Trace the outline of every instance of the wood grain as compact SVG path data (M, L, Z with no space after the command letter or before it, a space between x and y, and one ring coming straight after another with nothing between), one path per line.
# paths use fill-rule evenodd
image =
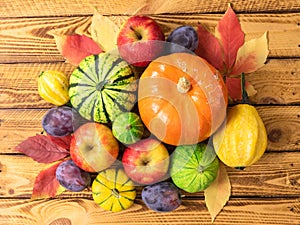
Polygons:
M232 197L243 196L249 197L253 196L267 197L265 196L278 197L300 197L300 163L298 159L300 158L300 152L294 152L290 153L265 153L264 155L258 162L242 171L232 168L226 167L232 187ZM0 155L0 197L5 198L30 198L35 178L41 170L45 168L45 164L35 162L30 157L19 155ZM91 191L87 188L85 191L76 193L77 192L66 192L61 195L63 197L91 197ZM193 194L183 193L188 197L203 197L203 192ZM139 196L142 187L137 187L139 191Z
M288 107L280 106L263 106L259 107L256 107L265 124L268 134L269 141L268 142L268 151L292 151L300 149L300 119L299 114L300 110L300 106L292 106ZM44 114L46 113L47 109L38 110L38 109L29 110L23 109L8 109L6 110L0 110L0 124L1 128L0 133L0 153L13 153L15 146L27 138L41 132L42 130L41 121Z
M133 225L152 224L189 225L195 224L211 225L211 220L203 199L192 200L184 199L182 205L176 210L170 213L164 213L150 212L140 200L136 200L135 204L127 210L119 213L112 213L103 210L90 199L83 199L72 198L68 199L57 199L36 201L7 199L0 199L0 225L13 225L17 224L36 225L44 224L48 225L61 224L65 225L118 224ZM235 198L230 200L223 210L218 216L213 224L218 225L230 224L231 225L248 225L252 224L259 225L280 225L284 224L293 225L299 225L300 215L300 198L283 199L279 198L259 199L254 198L248 199Z
M292 107L294 106L290 106L283 107L277 106L275 107L257 107L258 112L260 115L264 123L267 130L268 138L268 149L275 151L280 151L280 149L291 150L300 150L300 107L298 106Z
M0 108L48 108L52 106L39 97L37 90L37 78L41 71L50 70L56 70L61 71L68 75L70 75L75 67L67 63L58 62L56 63L40 63L18 64L0 64ZM270 59L262 68L255 72L247 75L246 78L255 88L257 90L257 94L251 98L252 103L257 104L300 104L300 60Z
M120 1L108 0L102 1L84 0L62 1L48 0L47 2L32 0L15 0L11 1L1 1L0 6L3 10L2 11L1 17L21 17L54 16L62 16L81 15L92 14L96 8L102 13L110 15L113 14L125 14L132 15L136 13L143 14L167 14L171 13L175 14L184 13L209 13L224 12L227 8L228 1L224 0L201 1L195 0L174 0L170 1L158 0L130 0ZM300 9L300 3L296 0L289 0L281 1L273 0L263 1L255 0L247 1L231 0L230 2L235 10L238 12L249 12L253 13L262 12L293 12Z
M102 210L93 202L90 190L77 193L66 192L56 198L36 201L30 201L35 176L46 166L15 152L14 147L26 138L42 131L41 120L47 109L53 106L41 99L37 93L36 78L41 71L48 69L59 70L69 74L75 67L64 63L64 59L58 51L52 33L63 34L84 33L89 35L91 19L96 7L100 13L120 22L129 16L135 14L148 14L162 26L166 36L179 25L187 24L196 27L200 22L212 32L228 6L228 0L201 1L197 0L175 0L171 1L159 0L125 0L121 1L109 0L102 1L82 0L65 1L49 0L45 1L31 0L13 0L11 1L0 1L1 12L0 29L0 225L14 225L18 224L35 225L50 225L125 224L129 225L156 224L186 225L193 224L211 224L211 219L205 204L203 193L192 194L184 193L183 204L176 211L169 213L157 213L149 210L143 203L140 195L142 187L138 187L138 195L134 205L128 210L113 214ZM232 195L228 203L215 220L214 225L267 225L300 225L300 72L300 0L279 1L275 0L262 1L258 0L233 0L229 1L237 14L246 35L246 40L259 37L267 30L270 54L266 65L254 73L247 75L246 79L257 89L258 93L251 98L266 126L268 134L268 150L258 162L242 171L227 167L232 187Z
M52 35L54 30L58 33L74 33L76 30L80 33L84 32L88 33L88 26L90 22L90 15L83 17L65 17L33 18L2 19L0 23L0 63L37 62L64 61L63 57L59 53ZM299 39L300 33L300 27L298 24L300 20L300 13L293 13L291 14L243 14L239 15L243 30L245 31L247 40L261 36L264 32L268 31L269 47L270 50L269 57L300 57ZM163 15L165 16L155 15L153 17L162 27L166 35L173 29L178 26L184 24L188 24L195 26L199 23L201 23L211 30L215 27L222 15L218 14L172 15Z
M300 98L300 61L296 59L285 59L281 60L269 60L263 67L256 71L247 75L246 76L246 80L250 82L254 86L257 91L257 94L251 98L251 102L257 104L299 104Z
M76 68L70 64L66 63L31 63L29 64L0 64L0 108L48 108L53 106L52 104L48 103L39 96L37 86L37 82L39 74L43 71L48 70L55 70L63 72L67 75L71 75L69 74Z

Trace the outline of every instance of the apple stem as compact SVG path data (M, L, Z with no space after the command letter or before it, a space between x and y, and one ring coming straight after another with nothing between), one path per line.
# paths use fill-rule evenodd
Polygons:
M191 88L191 84L189 80L185 77L180 77L178 82L177 85L177 90L181 93L187 93Z
M141 41L142 37L141 34L135 30L131 25L130 28L135 34L139 41L140 39Z

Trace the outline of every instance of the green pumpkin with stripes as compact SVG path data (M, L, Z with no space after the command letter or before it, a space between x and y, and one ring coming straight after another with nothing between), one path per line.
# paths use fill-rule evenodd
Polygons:
M85 119L97 122L108 123L114 120L116 116L123 112L130 111L136 102L137 78L130 65L117 54L107 52L105 53L101 53L97 55L91 55L82 60L78 66L71 75L69 81L69 91L70 101L72 105L79 113Z
M115 138L117 139L124 144L131 144L135 143L141 139L143 135L144 130L144 126L141 119L138 114L137 114L133 112L124 112L117 116L115 121L113 122L112 127L112 132Z
M215 154L214 150L211 146L204 143L199 143L194 145L187 145L177 146L175 150L172 154L171 159L170 173L172 180L176 186L185 191L191 193L199 192L205 190L216 178L218 174L219 166L219 161Z
M134 201L136 197L136 190L134 184L130 178L128 177L123 169L112 168L101 171L94 180L92 184L92 196L95 202L102 208L106 210L114 212L118 212L126 209L133 205Z

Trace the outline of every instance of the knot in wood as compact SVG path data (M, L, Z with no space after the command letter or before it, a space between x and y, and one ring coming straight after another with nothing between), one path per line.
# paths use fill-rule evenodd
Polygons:
M272 129L269 134L268 137L268 138L271 142L275 143L279 142L280 139L282 135L282 131L279 129Z

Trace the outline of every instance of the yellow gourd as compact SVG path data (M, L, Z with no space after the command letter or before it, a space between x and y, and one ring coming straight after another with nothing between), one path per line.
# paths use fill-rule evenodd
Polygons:
M114 212L118 212L126 209L130 207L134 204L134 200L136 197L136 190L133 181L128 177L123 169L110 168L100 172L95 179L92 184L92 196L95 202L101 207L105 210Z
M267 135L265 127L262 120L259 115L257 111L253 106L246 104L239 104L228 109L228 112L226 120L223 125L213 136L213 143L216 153L221 161L225 164L230 167L236 167L241 168L246 167L251 165L261 158L265 151L267 146Z
M69 82L68 78L64 73L57 71L52 71L48 70L50 71L44 71L39 75L38 82L38 91L40 96L45 100L57 106L60 106L66 104L69 100L68 87L69 89Z

